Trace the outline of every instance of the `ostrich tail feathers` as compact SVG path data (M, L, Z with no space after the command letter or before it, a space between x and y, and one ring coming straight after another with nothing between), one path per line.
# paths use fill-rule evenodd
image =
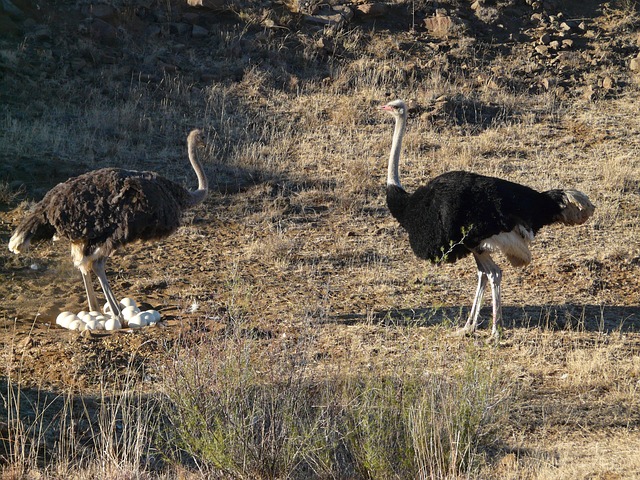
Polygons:
M579 225L585 223L594 213L595 207L584 193L576 190L569 189L560 191L561 197L559 202L562 208L556 219L558 221L567 225Z
M25 231L15 231L11 237L9 241L8 247L11 252L15 254L19 254L28 250L30 242L30 237L27 236Z
M17 227L9 241L8 248L12 253L19 254L28 250L32 239L41 239L52 238L55 233L54 228L49 224L41 213L32 213Z

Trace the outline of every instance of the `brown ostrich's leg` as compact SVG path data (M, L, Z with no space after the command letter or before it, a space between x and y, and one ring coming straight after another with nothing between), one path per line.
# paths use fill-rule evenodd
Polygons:
M92 284L91 275L88 273L81 272L84 285L88 301L89 311L100 311L99 304Z
M99 259L101 260L94 261L92 265L92 269L98 278L106 299L111 309L111 313L116 317L121 318L121 313L119 303L116 299L109 285L105 270L105 265L106 259Z

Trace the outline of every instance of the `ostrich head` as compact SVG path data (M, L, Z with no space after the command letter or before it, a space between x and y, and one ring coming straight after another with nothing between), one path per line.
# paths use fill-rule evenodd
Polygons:
M193 129L189 134L187 139L188 143L198 147L202 147L205 146L203 134L202 130L198 129Z
M385 105L380 107L383 110L388 112L395 117L402 117L406 116L407 110L406 104L401 100L398 99L390 102Z

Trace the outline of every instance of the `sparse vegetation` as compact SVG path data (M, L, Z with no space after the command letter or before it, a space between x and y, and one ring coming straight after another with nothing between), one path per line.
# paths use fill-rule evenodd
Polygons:
M434 2L396 2L380 17L357 16L339 29L303 21L317 2L254 5L251 1L223 12L189 8L181 2L146 2L135 9L108 1L116 12L104 21L116 30L96 30L84 1L25 8L26 23L0 12L0 86L0 236L4 244L25 210L57 182L106 165L156 171L192 187L193 178L183 159L185 132L202 126L208 139L205 164L213 192L170 241L132 247L111 259L113 289L147 301L163 313L168 328L82 338L51 325L58 312L82 305L85 295L63 242L36 244L29 255L17 257L0 248L0 467L6 479L165 478L546 479L638 477L640 348L638 187L639 75L628 66L637 55L638 5L624 2L474 2L438 1L439 12L464 21L449 31L445 20L430 34L423 20L436 14ZM485 345L485 331L467 340L448 335L465 320L474 282L469 262L437 267L412 258L405 236L385 209L383 184L393 125L376 108L397 96L411 102L402 174L408 190L447 170L467 169L544 189L570 185L589 194L597 208L592 222L571 230L543 229L533 245L534 264L523 270L504 267L504 339L497 348ZM574 40L573 46L554 51L540 39L547 32L551 41ZM193 25L209 27L203 37L191 34ZM99 36L111 32L118 41L104 43ZM9 21L24 30L12 37Z

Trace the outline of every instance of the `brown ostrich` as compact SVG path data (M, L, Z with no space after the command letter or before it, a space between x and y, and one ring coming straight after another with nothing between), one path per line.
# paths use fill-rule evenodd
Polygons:
M198 179L198 189L191 192L180 185L153 172L143 172L114 168L98 169L70 179L53 187L18 226L9 241L9 251L18 254L27 250L32 239L67 238L71 244L71 255L75 266L81 271L90 311L99 311L99 305L92 285L91 272L96 274L112 313L120 318L120 307L109 285L105 271L106 261L115 250L133 241L149 241L163 238L173 233L179 226L183 211L200 203L205 199L208 189L208 180L195 154L196 148L204 145L201 130L192 130L187 137L188 157Z

